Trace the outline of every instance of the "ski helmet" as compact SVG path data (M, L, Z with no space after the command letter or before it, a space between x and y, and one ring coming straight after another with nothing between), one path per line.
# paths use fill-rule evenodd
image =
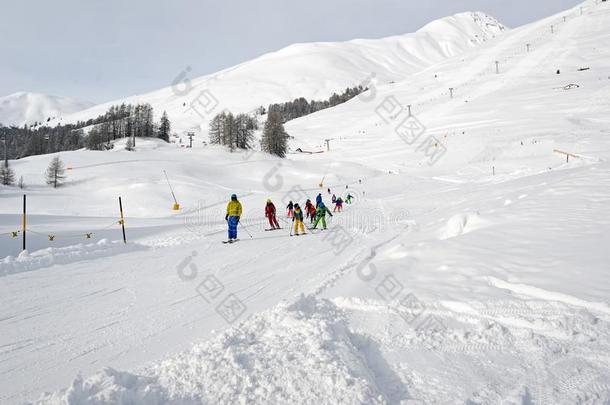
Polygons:
M236 194L232 194L231 196L231 200L237 200L237 195Z

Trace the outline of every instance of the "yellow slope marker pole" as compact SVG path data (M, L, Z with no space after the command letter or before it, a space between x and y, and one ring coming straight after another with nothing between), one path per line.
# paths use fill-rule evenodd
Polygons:
M173 210L177 211L178 210L180 209L180 206L176 198L172 187L167 174L165 170L163 170L164 173L174 201Z

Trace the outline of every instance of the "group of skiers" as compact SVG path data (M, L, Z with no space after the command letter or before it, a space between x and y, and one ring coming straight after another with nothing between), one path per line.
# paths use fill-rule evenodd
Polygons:
M304 209L297 203L290 201L286 207L287 211L287 217L292 219L294 226L294 235L306 234L304 222L307 218L313 226L311 229L317 229L317 226L321 223L323 231L327 229L326 218L327 214L331 216L333 215L323 202L321 192L316 198L316 204L314 205L310 199L307 199ZM277 228L272 223L272 219L277 222L275 215L275 207L272 208L274 213L273 217L268 216L272 230L275 229L279 229L279 225Z
M318 225L322 225L322 230L327 230L326 215L334 216L323 201L322 195L320 192L316 198L315 206L308 198L303 209L298 203L289 202L287 206L287 217L292 220L291 228L291 234L298 236L305 233L305 220L309 220L313 230L317 229ZM225 243L231 243L237 240L237 229L242 213L242 206L234 193L227 206L225 219L228 224L228 241ZM275 206L271 199L267 199L265 210L265 217L269 220L270 231L281 229L277 217L277 211ZM332 201L335 206L333 212L341 212L343 207L343 199L333 194ZM354 197L348 194L345 201L350 205Z

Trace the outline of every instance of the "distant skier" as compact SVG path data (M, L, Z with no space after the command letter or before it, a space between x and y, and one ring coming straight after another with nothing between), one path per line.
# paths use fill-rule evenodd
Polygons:
M325 203L322 203L317 207L316 220L312 228L313 229L317 229L318 224L321 222L322 224L323 230L327 230L326 218L326 214L330 215L332 218L332 214L324 204Z
M279 223L278 223L276 215L276 208L274 204L272 203L271 199L268 199L267 202L265 209L265 216L268 218L270 226L272 230L279 229L280 229Z
M287 215L289 218L293 217L294 213L294 205L292 201L289 201L289 203L286 208L287 210Z
M351 204L353 199L353 197L349 192L346 197L346 200L345 200L347 204Z
M331 200L332 204L335 204L337 199L336 195L334 194L333 193Z
M316 198L316 207L318 207L320 203L322 203L323 202L322 195L320 192Z
M299 204L295 204L294 207L294 214L293 218L294 228L294 235L299 236L299 229L301 230L302 234L305 234L305 230L303 220L304 222L304 216L303 212L300 207Z
M343 201L341 197L339 197L336 199L334 211L342 212L343 205Z
M238 201L237 197L234 193L231 197L231 201L228 203L226 213L225 219L228 224L228 243L231 243L237 240L237 228L240 218L242 214L242 204Z
M331 189L329 188L328 187L327 191L330 196L331 193Z

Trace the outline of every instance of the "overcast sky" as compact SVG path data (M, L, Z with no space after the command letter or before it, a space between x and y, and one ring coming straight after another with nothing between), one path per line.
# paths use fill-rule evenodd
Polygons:
M0 96L19 91L33 91L100 102L153 90L170 85L174 77L187 66L192 67L193 77L213 72L296 42L349 40L355 38L375 38L414 31L432 20L463 11L483 11L492 15L508 26L515 27L577 5L581 0L312 0L300 1L278 0L106 0L0 0Z

